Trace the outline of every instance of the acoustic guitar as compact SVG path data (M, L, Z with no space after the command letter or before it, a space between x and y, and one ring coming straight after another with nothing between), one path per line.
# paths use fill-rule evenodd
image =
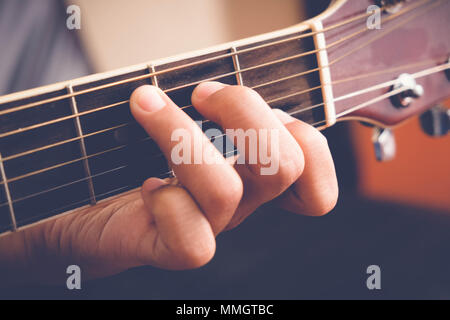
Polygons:
M129 98L134 89L147 83L162 88L192 119L202 121L203 130L219 127L199 115L191 104L190 97L195 86L204 81L213 80L233 85L245 85L257 91L271 107L281 109L317 128L324 129L344 120L359 120L381 127L395 126L412 117L423 113L450 95L450 22L450 0L377 1L371 0L335 0L323 13L307 21L286 29L182 55L0 97L0 233L6 234L87 206L91 206L138 188L146 178L153 176L163 178L170 176L171 172L166 160L157 146L135 122L129 111ZM225 153L225 156L235 155L236 150Z

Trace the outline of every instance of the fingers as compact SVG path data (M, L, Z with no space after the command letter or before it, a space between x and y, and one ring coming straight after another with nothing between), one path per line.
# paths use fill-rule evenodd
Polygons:
M301 174L304 166L303 153L299 145L277 117L273 113L267 104L258 93L248 88L240 86L228 86L215 82L208 82L199 85L193 92L192 101L195 107L204 117L217 123L226 130L227 136L234 141L236 146L239 150L241 159L237 160L244 160L249 171L244 173L245 169L238 169L241 175L246 176L246 180L250 180L251 187L247 188L252 194L246 194L244 200L253 203L250 207L256 207L278 196L297 180Z
M229 222L241 199L243 191L242 182L237 172L224 158L206 137L196 123L167 97L161 90L151 86L144 86L139 88L132 94L130 102L131 110L134 117L146 131L155 141L168 159L179 180L191 193L210 222L215 233L220 232Z
M304 152L305 158L305 167L302 175L288 191L281 197L277 200L280 206L290 211L306 215L317 216L323 215L329 212L335 207L338 196L338 185L333 160L325 137L316 129L288 115L280 110L273 110L280 119L301 147Z
M210 261L214 255L215 251L215 235L208 220L187 191L183 188L169 185L158 179L149 179L144 184L142 188L142 195L147 211L153 215L154 221L158 232L148 234L149 239L142 240L142 246L139 251L141 252L141 260L148 262L156 262L159 267L174 269L191 269L201 267Z

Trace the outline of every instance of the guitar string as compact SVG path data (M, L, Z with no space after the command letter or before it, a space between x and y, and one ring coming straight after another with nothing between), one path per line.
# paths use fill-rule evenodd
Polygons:
M105 106L92 110L87 111L73 115L53 120L43 123L24 128L19 129L1 134L0 133L0 138L8 136L14 134L22 133L26 131L34 129L75 118L89 114L102 111L111 108L124 104L129 102L129 100L124 101ZM266 102L269 104L309 92L322 88L325 85L323 85L312 88L286 96L280 97ZM283 81L306 74L307 73L311 73L311 71L301 73L297 74L286 77L273 81L257 85L253 89ZM72 139L68 139L67 142L71 142L75 140L83 139L83 137L77 137ZM14 155L3 159L5 161L19 157ZM338 58L325 67L328 67L332 65L342 59ZM192 107L192 105L181 107L181 109L186 109ZM376 40L381 37L376 37L376 39L372 40L365 44L366 45ZM28 151L19 154L26 155L32 153ZM37 148L38 151L40 151L47 148L45 147ZM398 26L393 27L388 32L395 30ZM334 43L332 43L326 48L334 46ZM305 108L305 111L308 111L312 108ZM104 133L105 130L100 130L100 133ZM206 79L198 82L209 81ZM168 90L174 90L178 88L172 88ZM63 142L59 142L58 145L63 144ZM342 39L336 42L342 42ZM386 32L382 34L382 36L386 34ZM313 71L317 71L317 69L313 69ZM224 77L228 75L220 75ZM367 30L366 28L361 30ZM359 34L359 30L358 32L355 34ZM53 147L50 144L49 147ZM88 135L92 136L93 134Z
M127 168L130 165L124 165L116 168L74 181L46 190L23 197L12 201L13 204L19 202L26 200L30 198L57 190L94 178ZM361 109L405 91L409 90L409 88L400 88L395 90L394 90L375 98L367 101L351 108L350 111L345 111L337 114L338 119L350 113ZM450 62L439 66L420 71L411 76L416 79L449 69L450 69ZM152 155L150 159L152 159L163 156L161 152L160 154ZM161 178L172 172L169 171L160 175L159 178ZM326 121L320 121L313 124L313 126L324 123ZM378 89L382 88L382 84L371 87ZM225 134L224 134L213 137L215 139L226 136ZM0 204L1 208L9 204L9 202ZM392 86L391 81L388 81L385 86ZM292 112L288 115L294 116L299 112ZM224 153L224 157L231 152L235 154L236 150L230 152ZM343 101L342 96L341 98L334 99L336 100ZM364 94L370 91L369 90L365 90ZM74 205L72 204L68 206Z
M263 47L276 45L280 43L297 40L303 38L310 37L316 34L322 33L347 24L356 20L355 17L348 20L329 27L320 31L310 33L270 43L264 44L254 48L249 48L241 50L224 55L182 65L164 70L152 72L148 74L127 79L75 92L23 105L6 110L0 111L0 116L11 113L42 105L43 104L50 103L88 93L93 92L112 87L122 84L142 80L166 73L175 71L192 66L198 65L207 62L214 61L259 49ZM387 22L397 18L410 11L415 9L420 6L436 1L443 1L441 0L423 0L419 2L409 6L404 9L385 18L380 22ZM293 59L307 55L310 55L327 49L328 48L323 48L293 56ZM363 28L354 35L356 36L369 29ZM228 76L235 75L244 70L229 73ZM362 15L359 18L368 16L373 13L373 11ZM342 40L337 40L335 45L342 43ZM251 68L255 68L259 66L249 67ZM284 58L282 62L286 61ZM166 90L173 90L171 88Z

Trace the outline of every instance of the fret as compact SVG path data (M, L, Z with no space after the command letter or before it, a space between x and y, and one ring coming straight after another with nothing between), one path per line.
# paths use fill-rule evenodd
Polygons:
M156 72L155 70L155 66L153 64L149 64L148 66L151 74L152 74L151 81L152 81L152 85L158 87L159 87L157 77L155 73Z
M217 78L216 81L231 85L239 84L239 80L235 73L236 73L234 58L230 54L230 49L215 52L193 58L178 61L166 64L156 66L156 71L162 71L182 65L190 64L199 61L207 60L207 62L197 65L188 67L175 71L162 73L158 76L161 89L165 90L176 87L192 83L195 83L175 91L168 92L168 96L180 107L191 106L183 109L193 120L198 121L206 120L192 107L191 96L193 91L199 82L206 79ZM202 123L202 130L215 129L224 134L223 129L217 124L212 122ZM220 147L217 142L215 147ZM212 58L219 57L216 59Z
M71 108L73 113L77 117L74 120L78 136L79 136L80 140L79 139L81 153L84 159L82 160L84 169L85 171L88 185L91 205L95 205L97 201L96 202L96 198L92 178L91 170L90 170L88 157L86 149L85 140L82 128L78 109L75 97L73 95L70 99ZM69 94L74 94L73 88L70 83L67 88Z
M236 47L234 45L231 49L231 51L233 54L233 59L234 67L237 73L236 75L237 79L237 84L240 85L244 85L242 74L240 66L239 59Z
M325 111L323 106L308 110L311 106L320 105L323 101L320 76L318 72L309 72L309 70L318 68L318 62L315 54L300 57L280 63L262 67L241 73L246 86L253 87L267 101L274 101L269 105L273 108L278 108L288 112L295 112L297 118L311 124L317 123L325 120ZM306 52L313 52L316 48L313 37L306 37L293 41L285 42L262 48L258 47L264 44L298 36L302 34L311 32L311 30L306 30L303 32L291 34L278 38L251 44L235 48L238 52L243 50L255 48L256 49L245 52L239 53L239 61L241 70L244 70L273 61L290 57ZM303 91L309 91L302 94L297 94ZM310 90L310 88L316 88L320 89ZM263 85L268 83L271 85Z
M209 61L177 70L162 73L158 75L159 87L163 90L184 86L184 87L178 90L167 92L168 96L180 107L191 106L191 95L197 84L186 86L187 84L196 83L203 80L213 78L218 78L215 80L232 85L237 85L233 60L232 56L227 56L223 57L223 55L229 55L229 50L223 50L215 52L193 58L178 61L155 66L157 72L207 59L210 59ZM184 111L195 120L204 120L194 108L187 108ZM222 76L231 73L233 75ZM217 57L217 59L211 59Z
M2 156L0 152L0 172L3 184L4 190L8 204L9 214L12 231L16 231L17 229L16 217L15 215L14 208L9 187L8 181L3 163Z
M119 126L121 127L85 138L86 152L89 159L89 164L97 201L114 195L114 190L123 192L140 186L145 179L168 171L167 164L164 157L154 157L162 152L157 145L151 140L143 129L139 126L131 115L128 100L132 92L138 87L145 84L156 84L158 79L152 76L147 78L118 85L112 88L102 89L101 93L93 92L77 96L77 105L79 110L93 110L114 104L119 104L114 107L80 116L81 125L85 134L90 134L102 130ZM111 77L101 80L75 87L75 91L93 88L99 85L107 84L135 77L148 75L152 73L152 65L133 72Z
M71 160L82 157L79 142L75 139L78 135L75 122L70 119L24 132L0 138L0 151L3 157L3 166L8 178L8 187L10 195L10 201L13 205L17 228L21 227L54 215L52 211L59 207L89 198L86 185L85 174L82 163L76 163L37 174L32 174ZM72 115L70 99L66 98L36 107L4 115L0 119L0 131L5 132L27 126L67 117ZM67 94L67 90L56 91L14 101L0 105L0 110L7 110L25 104L52 98ZM1 196L0 211L9 203L6 194ZM38 149L53 144L57 144L53 148ZM23 153L20 157L11 157ZM72 142L66 143L61 143L68 140ZM65 188L58 188L64 184ZM18 178L22 176L27 178Z
M159 87L159 86L156 74L155 75L156 71L154 64L149 64L148 67L149 65L150 74L151 72L152 76L151 78L153 86ZM169 169L169 178L173 178L175 177L175 173L171 167L169 162L167 162L167 166Z

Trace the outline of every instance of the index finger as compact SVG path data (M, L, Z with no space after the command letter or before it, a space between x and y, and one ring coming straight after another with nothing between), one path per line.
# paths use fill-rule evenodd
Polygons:
M225 159L203 133L199 127L190 117L171 101L169 97L158 88L151 86L142 86L133 93L130 100L131 111L134 117L144 129L156 142L170 163L178 179L191 193L209 219L215 233L219 232L227 225L239 203L243 192L243 184L237 172Z

